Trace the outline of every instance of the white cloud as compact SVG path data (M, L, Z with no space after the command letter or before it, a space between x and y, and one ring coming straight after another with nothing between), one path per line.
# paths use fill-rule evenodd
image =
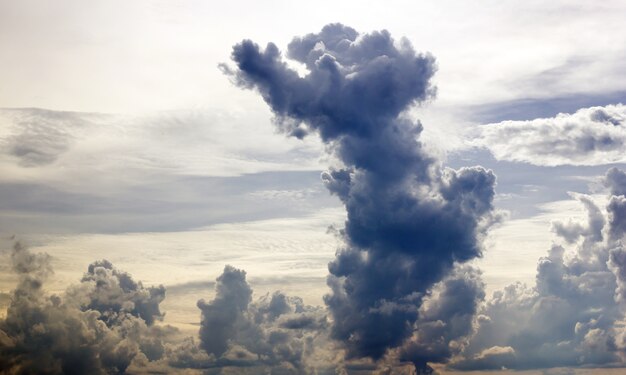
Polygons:
M621 104L584 108L572 114L560 114L552 118L542 118L525 121L505 121L480 127L480 137L473 144L488 148L497 159L518 162L524 162L544 166L575 165L600 165L626 162L626 106Z

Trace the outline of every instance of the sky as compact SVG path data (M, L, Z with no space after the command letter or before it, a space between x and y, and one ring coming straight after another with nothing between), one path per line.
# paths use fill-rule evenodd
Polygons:
M396 1L236 1L221 3L198 1L0 1L0 331L0 372L16 373L379 374L589 374L622 373L626 367L626 137L626 27L622 24L626 6L622 1L430 2Z

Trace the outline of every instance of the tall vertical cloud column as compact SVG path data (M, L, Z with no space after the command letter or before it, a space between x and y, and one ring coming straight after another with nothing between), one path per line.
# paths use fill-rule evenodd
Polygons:
M396 44L387 31L359 34L353 29L340 24L329 24L319 33L296 38L288 46L287 56L305 65L309 72L303 77L285 64L277 47L270 42L264 50L249 40L235 45L232 56L237 69L223 65L222 69L241 87L257 90L273 111L278 128L288 135L301 138L312 132L317 133L344 166L324 173L322 177L330 192L337 195L345 205L348 217L343 231L345 244L329 267L328 283L332 291L325 299L333 319L332 336L344 343L349 357L381 358L391 348L398 347L412 334L423 296L449 273L455 262L464 262L480 255L480 237L493 218L494 174L480 167L441 170L435 160L425 152L419 140L422 125L402 115L411 105L434 96L435 91L429 82L436 69L433 56L417 54L405 38Z

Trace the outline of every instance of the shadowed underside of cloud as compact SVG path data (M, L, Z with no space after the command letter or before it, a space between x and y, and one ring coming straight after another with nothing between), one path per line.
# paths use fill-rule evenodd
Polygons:
M507 368L516 370L568 366L623 366L626 355L626 344L623 320L625 311L626 253L623 241L626 232L624 224L626 216L626 173L613 168L606 175L605 182L609 190L609 198L604 210L587 195L573 194L583 205L587 212L587 221L583 223L554 223L554 230L562 238L564 245L554 244L546 256L539 260L537 268L536 285L531 288L521 284L513 284L498 292L478 311L476 332L469 341L462 356L452 363L451 367L464 370L478 370Z
M428 55L417 54L406 39L396 43L387 31L360 34L351 28L340 24L329 24L320 33L294 38L288 47L287 56L306 66L308 73L303 77L287 66L276 46L270 42L263 50L248 39L235 46L232 55L236 69L223 65L222 69L241 87L257 90L273 111L278 128L290 136L301 138L317 132L340 166L321 175L330 192L338 196L346 207L348 218L342 233L345 244L329 267L328 283L333 292L324 298L333 318L332 337L344 343L348 358L368 357L378 361L391 349L400 347L414 332L423 298L433 285L443 280L457 262L465 262L480 255L480 237L493 219L494 174L480 167L441 170L433 157L427 154L418 140L423 126L405 118L403 114L412 104L425 101L435 93L429 82L435 71L434 59ZM421 357L418 350L407 351L403 357L425 370L427 357Z
M542 118L525 121L505 121L480 127L480 137L475 144L489 149L494 156L500 160L523 162L545 166L572 165L601 165L626 162L626 106L619 104L600 107L583 108L572 114L560 114L552 118Z

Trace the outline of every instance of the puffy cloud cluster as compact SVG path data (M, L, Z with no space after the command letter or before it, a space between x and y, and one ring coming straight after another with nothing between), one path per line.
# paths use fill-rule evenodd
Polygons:
M345 344L331 339L332 332L327 315L329 311L323 308L304 305L300 298L287 296L280 292L264 295L256 301L252 301L252 290L246 279L246 273L227 265L223 273L217 278L215 298L210 302L198 300L198 306L202 312L199 344L189 341L176 347L168 356L170 365L180 368L196 368L254 373L309 374L331 374L388 373L395 374L432 373L429 363L445 363L464 350L475 328L475 315L484 297L484 286L478 270L466 265L460 265L425 294L423 303L419 309L419 318L412 327L411 337L403 342L402 346L389 351L383 360L376 362L366 359L353 358L348 360L344 357ZM382 308L394 309L394 305Z
M160 311L159 305L165 297L165 290L163 286L144 288L141 282L135 282L128 273L115 269L109 261L104 260L91 263L79 286L72 287L68 292L74 300L79 301L84 308L100 311L102 315L101 319L109 326L116 324L118 320L128 314L141 318L150 326L157 320L162 319L163 315Z
M49 255L32 253L18 242L12 250L12 269L20 278L11 296L6 318L0 320L0 373L17 374L104 374L156 372L168 373L193 369L216 373L229 372L258 374L271 372L279 374L336 373L345 367L341 360L340 351L328 336L327 312L324 308L305 305L300 298L287 296L279 292L267 294L252 302L252 289L246 280L244 271L227 266L217 280L215 297L211 302L197 301L201 313L199 343L192 337L182 338L174 327L154 324L164 316L159 307L165 295L164 286L146 287L105 260L91 263L79 284L70 286L62 296L49 294L44 290L45 282L52 273Z
M12 293L6 318L0 321L0 372L14 374L93 374L124 373L131 364L145 363L160 359L165 351L164 340L172 331L167 327L158 327L151 324L161 316L158 305L165 295L163 287L145 288L139 283L134 282L128 274L118 271L105 261L93 263L80 284L69 289L65 296L47 295L42 287L51 273L50 257L44 254L34 254L16 242L11 255L13 271L19 276L18 285Z
M494 218L493 205L495 178L492 172L479 167L441 170L433 157L427 154L418 140L423 126L406 118L402 113L415 103L425 101L435 93L429 82L435 71L434 59L428 55L417 54L406 39L396 43L387 31L360 34L351 28L340 24L329 24L319 33L294 38L288 47L286 56L306 66L307 74L302 76L286 65L276 45L270 43L263 49L247 39L235 46L232 55L237 68L221 67L241 87L257 90L274 113L277 126L285 133L300 138L311 132L317 132L342 166L324 173L322 177L330 192L338 196L346 207L348 218L342 232L345 244L329 267L328 283L333 292L324 298L332 316L331 336L344 343L348 358L368 357L375 360L381 359L390 349L397 348L414 335L427 335L424 328L415 328L424 295L451 272L455 263L461 263L481 255L480 238ZM419 353L427 353L426 359L435 348L407 350L406 356L416 363L424 362ZM456 337L456 333L450 333L447 338Z
M428 363L445 363L462 352L465 348L469 339L474 332L475 316L485 296L483 283L478 270L468 266L462 266L455 269L447 278L435 285L419 310L419 318L414 327L412 336L403 345L398 351L398 360L412 362L418 370L424 373L429 373Z
M195 358L185 357L187 349L177 351L178 360L172 361L173 366L224 369L254 369L255 373L263 373L270 370L274 373L294 374L313 373L327 370L333 373L337 365L337 355L331 348L335 345L328 339L326 311L322 308L305 305L299 297L289 297L280 292L265 295L252 302L252 290L246 279L246 272L227 265L223 273L217 278L215 298L211 301L199 300L198 304L201 314L200 342L198 347L205 352Z
M496 293L477 314L478 328L463 353L463 358L455 361L451 367L467 370L511 368L522 369L570 366L606 366L623 365L626 346L624 326L624 292L626 284L626 259L623 239L626 232L622 221L626 211L626 205L622 204L626 190L626 173L616 169L610 169L605 179L609 192L609 200L604 210L588 196L580 194L572 195L583 204L588 214L586 223L555 223L555 232L563 239L564 245L554 244L546 257L539 259L535 286L531 288L521 284L513 284Z
M583 108L572 114L560 114L552 118L541 118L525 121L508 121L480 126L480 137L474 144L488 148L498 160L516 161L545 166L572 165L600 165L626 162L626 105L620 104L598 107Z

